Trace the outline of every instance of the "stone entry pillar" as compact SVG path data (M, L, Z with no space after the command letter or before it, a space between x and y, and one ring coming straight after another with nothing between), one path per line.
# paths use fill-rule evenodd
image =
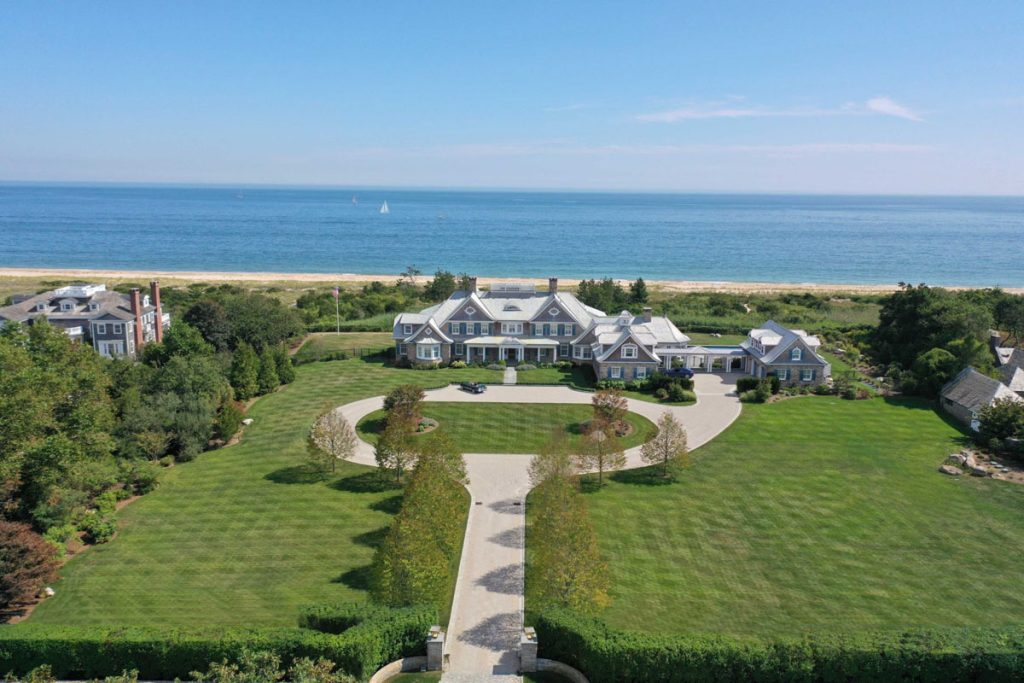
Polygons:
M443 670L443 653L445 637L445 633L438 624L431 627L426 641L427 651L427 671L439 671Z
M520 640L520 665L519 669L521 673L537 672L537 660L538 642L535 629L531 627L525 627Z

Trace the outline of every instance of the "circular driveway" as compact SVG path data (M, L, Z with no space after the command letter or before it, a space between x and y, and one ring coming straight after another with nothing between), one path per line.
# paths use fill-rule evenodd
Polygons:
M451 665L442 680L468 680L466 676L500 676L515 681L519 664L518 644L523 625L524 587L525 498L530 488L528 469L531 458L522 454L466 454L465 458L470 482L471 506L445 647ZM693 378L697 402L687 406L668 406L628 398L628 409L656 423L664 412L671 412L686 429L690 450L699 447L726 429L739 415L742 408L735 391L736 375L700 374ZM481 403L561 403L590 404L593 394L559 386L523 385L489 385L485 394L471 394L451 386L426 392L426 401ZM383 395L346 404L338 408L353 427L366 415L383 408ZM374 447L360 439L352 461L375 467ZM626 450L627 468L644 467L639 446Z

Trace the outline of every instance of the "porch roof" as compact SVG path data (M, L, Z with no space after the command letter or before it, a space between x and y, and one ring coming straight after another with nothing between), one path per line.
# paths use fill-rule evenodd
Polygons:
M479 346L498 347L502 346L511 347L554 347L559 345L559 341L542 338L524 338L493 336L485 336L468 339L462 342L467 345Z

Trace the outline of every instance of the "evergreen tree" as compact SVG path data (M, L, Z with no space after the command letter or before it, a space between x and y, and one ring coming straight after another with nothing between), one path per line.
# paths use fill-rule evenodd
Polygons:
M295 378L295 369L286 347L282 344L275 348L275 358L278 378L281 384L289 384L293 382Z
M648 293L646 284L643 278L639 278L630 284L630 302L637 305L646 304L648 300Z
M257 395L259 388L259 381L260 359L249 344L241 341L234 354L230 371L230 382L235 391L235 396L242 401L247 400Z
M273 349L265 346L259 357L258 388L261 395L273 392L281 384L277 373L277 360Z

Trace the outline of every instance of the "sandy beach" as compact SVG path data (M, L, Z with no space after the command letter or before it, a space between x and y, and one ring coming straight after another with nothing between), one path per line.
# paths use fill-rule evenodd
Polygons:
M107 282L147 282L154 278L167 285L201 282L214 283L247 283L256 285L317 286L331 284L356 286L373 281L394 282L399 279L399 275L378 275L343 273L291 273L257 272L126 270L26 268L0 268L0 280L51 281L76 280ZM779 293L796 292L859 294L885 294L898 289L898 283L886 284L776 283L760 282L665 280L647 280L648 286L659 291L676 292ZM546 278L500 278L479 276L480 285L511 281L537 284L539 289L547 286ZM580 280L560 278L560 285L574 287ZM1009 293L1024 294L1024 288L1005 288ZM950 284L949 289L972 289ZM422 280L430 280L430 274L423 274ZM621 280L624 285L629 281Z

